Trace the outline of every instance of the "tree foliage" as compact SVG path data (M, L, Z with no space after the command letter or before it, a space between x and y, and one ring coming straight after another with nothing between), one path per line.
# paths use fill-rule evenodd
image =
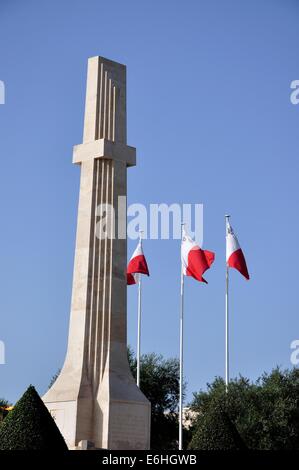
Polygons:
M190 449L231 449L242 448L242 442L247 448L263 450L299 449L299 370L283 371L276 367L270 374L265 374L254 383L243 377L232 381L226 394L224 381L218 378L208 386L208 391L194 394L194 398L191 407L197 414L192 431L192 439L189 446ZM230 421L233 427L228 426L227 417Z
M60 374L61 370L60 367L57 371L52 377L48 386L48 390L49 389L53 386Z
M173 449L177 448L178 426L179 379L179 363L178 359L164 359L163 356L152 353L141 356L140 380L140 387L142 391L151 403L151 448L157 450ZM137 361L132 351L129 348L128 353L129 361L133 376L136 378Z
M0 398L0 426L1 424L1 423L8 413L9 412L6 408L10 407L11 406L11 402L10 404L9 401L3 398Z
M7 400L3 398L0 398L0 407L7 407L11 406L11 403Z
M65 442L49 412L33 386L30 386L15 406L13 410L7 415L0 427L0 450L68 450Z

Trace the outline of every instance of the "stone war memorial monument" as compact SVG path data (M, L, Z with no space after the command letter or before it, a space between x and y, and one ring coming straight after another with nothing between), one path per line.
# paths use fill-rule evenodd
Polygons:
M111 204L116 210L119 196L127 196L127 168L136 164L136 150L126 144L126 66L100 57L93 57L88 60L87 83L83 143L74 147L73 162L81 166L81 174L71 310L67 352L64 365L56 381L44 396L43 400L56 422L70 449L79 448L81 440L86 446L102 449L150 449L150 404L137 386L131 373L127 357L126 269L127 259L127 245L126 234L122 237L105 236L96 230L99 219L97 207ZM115 209L115 225L126 224L126 219L120 221Z

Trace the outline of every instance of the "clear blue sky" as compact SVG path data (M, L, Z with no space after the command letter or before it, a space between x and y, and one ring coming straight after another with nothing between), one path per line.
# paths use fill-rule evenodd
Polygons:
M186 281L185 373L188 384L188 397L224 372L224 318L225 254L224 213L231 212L233 225L246 255L252 279L248 283L236 272L232 272L231 370L234 377L240 373L253 379L277 365L290 368L290 342L299 337L298 294L298 147L299 107L290 103L290 82L299 78L299 3L294 0L188 0L119 0L115 1L87 0L42 1L0 0L0 79L6 84L6 104L0 106L0 141L1 163L0 206L1 221L0 266L0 339L6 343L6 365L0 365L0 395L14 402L31 382L43 394L52 376L63 363L67 342L79 183L79 168L71 164L72 146L82 141L83 117L87 58L98 54L128 65L128 143L138 148L138 166L129 170L129 203L204 203L204 246L216 252L216 264L207 274L208 286L190 279ZM146 241L144 246L152 276L144 282L143 352L159 352L167 357L178 355L179 272L179 241ZM128 339L133 348L136 343L136 291L131 286L128 301ZM129 242L129 254L136 244Z

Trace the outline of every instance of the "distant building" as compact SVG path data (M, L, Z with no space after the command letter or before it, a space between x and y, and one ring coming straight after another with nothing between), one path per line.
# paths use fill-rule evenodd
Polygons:
M3 407L0 407L0 421L1 423L6 416L13 408L12 406L7 406Z
M199 413L194 411L189 407L184 407L183 410L183 424L184 428L188 429L192 426L194 421L197 417Z

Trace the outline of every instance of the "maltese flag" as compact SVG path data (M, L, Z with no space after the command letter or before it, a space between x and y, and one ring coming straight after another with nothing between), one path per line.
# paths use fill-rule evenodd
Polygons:
M236 236L232 228L228 219L227 220L226 246L226 258L227 266L233 268L237 269L248 281L249 279L249 274L248 272L245 258Z
M187 276L191 276L195 279L201 282L208 283L202 276L206 270L210 268L215 259L215 255L213 252L201 249L195 242L186 232L184 226L183 228L181 250L181 258L182 262L183 274Z
M138 278L139 280L138 274L144 274L148 276L149 276L149 272L146 260L144 254L143 255L142 243L141 239L140 239L136 249L135 250L129 262L127 269L127 285L132 285L138 283Z

